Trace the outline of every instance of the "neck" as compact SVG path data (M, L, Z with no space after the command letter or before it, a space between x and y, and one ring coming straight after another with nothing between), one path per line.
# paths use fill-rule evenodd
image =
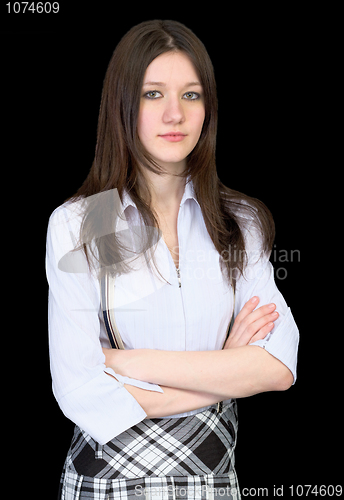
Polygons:
M185 188L185 177L180 177L166 173L159 175L146 169L145 175L149 188L151 196L151 205L153 209L159 212L169 212L176 207L179 207Z

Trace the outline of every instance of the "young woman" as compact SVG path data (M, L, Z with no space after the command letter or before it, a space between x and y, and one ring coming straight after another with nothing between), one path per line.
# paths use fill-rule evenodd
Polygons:
M135 26L122 38L111 59L104 82L94 163L86 180L74 197L54 211L50 219L47 238L47 275L49 283L49 324L51 367L54 394L64 414L77 425L62 475L59 499L110 499L127 497L186 498L241 498L233 462L237 428L236 399L267 391L286 390L295 382L298 332L290 310L275 285L269 257L274 237L274 225L270 213L262 203L225 187L217 177L215 159L217 116L217 97L212 64L202 43L190 30L178 22L155 20Z

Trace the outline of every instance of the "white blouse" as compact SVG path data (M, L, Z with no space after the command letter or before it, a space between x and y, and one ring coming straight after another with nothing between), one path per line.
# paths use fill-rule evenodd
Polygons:
M264 339L251 344L262 347L285 364L293 374L295 384L299 333L291 312L275 284L272 266L267 257L257 259L260 243L253 229L246 229L245 237L249 261L245 275L238 281L234 300L232 289L222 275L218 254L207 231L200 207L195 197L192 182L187 182L180 206L177 225L179 246L179 275L163 238L159 240L154 255L161 276L147 265L144 258L139 258L134 262L132 271L116 278L114 307L116 323L126 349L145 348L180 351L217 350L222 348L233 311L235 317L250 298L256 295L260 298L259 306L274 302L280 315L272 332ZM145 389L163 392L159 386L121 376L106 367L102 347L110 347L102 317L99 282L88 269L85 257L81 251L70 253L75 247L79 234L81 218L78 202L64 204L56 209L50 217L47 236L46 268L49 287L49 341L53 392L63 413L102 445L144 419L146 415L143 409L124 387L123 382ZM121 208L124 217L119 220L116 231L141 225L137 207L126 193ZM200 409L177 416L185 416L204 410ZM116 376L117 381L106 373Z

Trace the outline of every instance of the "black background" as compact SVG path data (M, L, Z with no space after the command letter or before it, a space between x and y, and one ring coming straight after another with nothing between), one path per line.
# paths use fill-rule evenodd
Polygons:
M266 11L246 6L239 9L183 4L163 10L159 4L145 4L140 10L132 4L118 6L114 3L60 2L60 14L7 14L6 2L1 2L1 17L3 126L2 130L5 158L2 169L4 204L4 234L9 234L13 249L7 259L10 287L20 288L19 298L4 310L15 326L6 333L11 361L19 377L10 388L10 418L20 442L22 460L18 482L26 472L35 478L36 498L55 499L60 474L73 432L73 424L63 416L51 392L47 336L47 287L44 265L46 227L50 213L78 188L91 167L95 146L97 121L102 85L108 63L119 40L132 26L144 20L157 18L178 20L190 27L204 43L214 64L219 100L219 123L217 161L219 176L228 186L263 200L273 213L277 232L272 260L279 273L276 282L291 308L301 333L297 384L287 392L262 394L239 401L239 431L236 466L241 488L267 488L272 499L275 487L284 486L283 496L288 498L288 486L339 484L340 436L337 410L340 379L329 340L325 340L327 329L322 300L327 289L320 271L322 221L318 215L319 189L314 185L320 152L313 135L318 110L316 84L322 48L322 29L313 30L311 14L283 9ZM282 251L289 261L281 262Z

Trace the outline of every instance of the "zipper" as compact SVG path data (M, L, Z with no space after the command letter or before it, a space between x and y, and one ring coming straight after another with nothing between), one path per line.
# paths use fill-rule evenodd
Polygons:
M177 275L179 286L180 289L181 287L181 282L180 271L179 267L177 268L176 269Z
M183 313L184 319L184 348L186 351L186 325L185 310L184 306L183 295L181 289L181 281L180 270L179 266L177 267L175 267L177 275L178 283L178 287L180 291L179 293L180 295Z

